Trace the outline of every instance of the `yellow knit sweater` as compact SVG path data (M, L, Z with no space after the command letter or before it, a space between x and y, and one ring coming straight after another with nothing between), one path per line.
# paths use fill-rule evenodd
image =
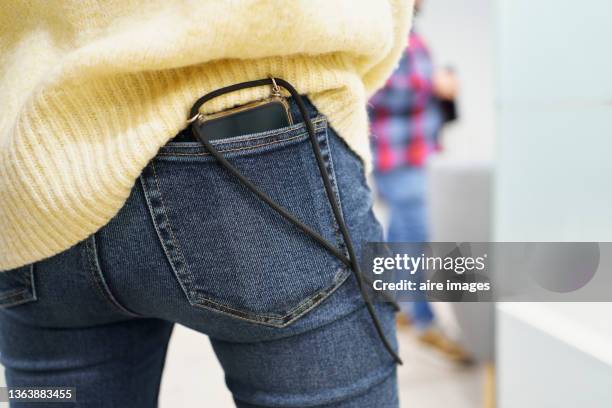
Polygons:
M384 83L399 58L408 34L413 0L52 0L4 0L0 8L0 270L10 269L52 256L79 242L106 224L124 204L138 175L162 145L184 127L189 108L199 96L225 85L274 75L290 81L301 92L307 94L358 154L368 161L366 98ZM210 103L209 110L219 110L266 96L269 89L252 89L223 97Z

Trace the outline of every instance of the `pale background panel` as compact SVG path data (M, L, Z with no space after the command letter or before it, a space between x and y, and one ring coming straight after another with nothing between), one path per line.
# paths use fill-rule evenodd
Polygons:
M574 1L568 0L497 0L498 26L499 142L494 214L495 236L498 241L612 241L612 191L609 187L612 164L609 153L612 149L612 55L609 51L609 39L612 35L612 3L607 0ZM571 304L549 303L499 304L497 341L499 408L508 408L527 405L563 408L612 406L612 395L608 387L612 382L612 366L598 345L612 342L609 326L611 308L609 304L595 303Z
M460 93L458 101L460 121L447 129L444 133L443 139L444 149L437 159L445 160L475 162L490 162L495 156L495 84L494 67L495 25L493 0L425 0L423 10L415 23L416 28L429 44L436 66L451 66L455 68L460 81Z

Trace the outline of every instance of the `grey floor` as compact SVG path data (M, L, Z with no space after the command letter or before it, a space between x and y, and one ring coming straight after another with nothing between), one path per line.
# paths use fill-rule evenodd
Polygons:
M437 353L421 345L408 330L401 330L399 335L401 347L401 354L404 364L399 370L400 404L402 408L446 408L450 406L454 408L479 408L483 406L484 369L479 366L473 366L466 368L459 367L443 358Z

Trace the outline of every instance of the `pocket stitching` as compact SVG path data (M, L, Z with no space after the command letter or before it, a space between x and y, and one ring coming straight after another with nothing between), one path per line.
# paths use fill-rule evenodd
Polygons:
M249 322L261 324L279 328L284 328L319 305L338 289L346 280L350 275L350 271L344 267L340 267L332 284L328 287L311 295L302 301L296 306L288 311L286 315L254 314L235 309L205 297L199 297L197 302L191 304L198 307ZM207 306L208 302L215 306ZM306 303L309 306L305 307Z
M220 153L241 151L254 149L271 145L291 141L308 136L307 129L303 126L289 129L285 131L277 133L271 132L264 132L264 134L234 141L230 139L219 144L232 144L273 137L280 137L293 132L300 132L296 135L285 139L276 140L269 142L235 148L221 149L217 149ZM205 152L197 153L185 153L175 152L159 151L158 156L172 157L179 156L191 156L195 157L202 156L210 156L210 153ZM327 125L327 118L321 114L313 121L313 125L315 128L315 132L320 131ZM174 148L181 148L178 146L171 146ZM196 147L202 147L201 145Z
M190 284L189 290L182 284L179 278L180 272L175 267L167 251L167 249L163 239L159 234L160 232L152 213L153 211L149 201L148 195L143 187L145 195L152 217L156 231L164 249L164 252L182 288L188 299L194 296L194 292L191 288L193 279L188 265L174 233L167 211L160 184L153 159L150 164L154 176L162 210L172 242L175 248L177 253L180 257L185 269L185 275L189 284Z
M3 294L0 298L0 309L12 307L21 304L32 302L37 300L37 296L34 281L33 272L34 264L30 264L28 268L28 273L23 274L23 282L21 278L17 278L25 287L22 289L17 289ZM17 298L17 300L12 301L9 303L5 303L11 298Z
M283 314L273 313L255 313L237 309L205 296L193 290L193 278L173 230L167 211L155 165L155 158L149 164L155 182L155 186L146 181L144 172L141 178L147 204L153 223L167 259L188 301L191 305L246 321L267 325L280 328L285 327L317 306L326 299L342 285L350 275L350 271L343 265L338 268L332 282L326 287L308 296L295 306ZM182 266L175 265L174 256L167 251L173 250L167 248L166 241L158 224L153 203L151 202L149 189L158 190L153 193L159 197L159 205L163 213L167 229L175 252L181 258ZM324 140L324 148L329 150L326 166L335 187L335 176L333 167L330 168L331 156L327 129L323 127L318 129L319 132L323 131L323 135L316 138ZM294 140L306 136L301 133L293 137L257 145L234 149L219 150L223 152L252 149L263 146ZM327 209L331 212L330 220L333 225L336 242L340 248L345 251L338 224L330 208ZM209 155L209 153L194 153L190 154L170 153L160 155L175 156L181 155L188 156L198 156ZM326 118L321 115L318 123L327 123ZM324 193L327 208L331 206L326 194ZM184 284L181 279L185 279Z
M0 302L4 302L11 297L18 297L18 300L13 301L10 303L0 303L0 308L8 308L14 306L32 301L33 301L37 300L33 297L23 296L26 294L30 294L30 293L27 288L23 290L10 296L5 297L1 299L0 298Z
M28 291L27 287L22 289L15 289L8 292L2 294L2 296L0 296L0 302L1 302L9 298Z
M294 140L304 136L305 135L298 135L289 138L260 144L251 146L247 146L239 148L219 150L220 153L229 152L233 152L253 149L266 146L284 142ZM210 153L165 153L161 152L163 153L159 153L160 156L210 156Z
M329 139L329 132L326 130L324 140L326 149L327 149L329 158L326 163L326 167L329 175L331 175L330 180L335 197L337 200L340 211L340 215L344 218L342 204L340 198L339 189L337 185L337 179L333 162L332 151ZM326 202L328 209L332 215L333 222L337 244L343 251L346 257L349 257L348 251L345 245L338 223L338 221L333 214L332 206L328 198ZM325 193L326 199L327 197L327 193ZM322 179L320 183L323 183Z
M179 271L181 264L177 265L175 260L177 256L181 259L177 260L182 263L182 267L187 269L188 267L181 249L177 244L169 219L163 198L159 181L155 167L154 160L152 160L140 176L140 180L148 211L157 236L167 261L188 302L193 306L192 298L194 295L191 289L192 281L191 275L187 270L186 274ZM156 208L161 207L163 214L159 214L165 219L165 225L160 225ZM164 238L164 231L168 231L173 247L169 248L167 244L167 239ZM147 176L155 178L155 185L150 185ZM159 202L157 205L151 201L156 198ZM190 285L189 290L185 285L185 283ZM185 282L180 276L184 277Z

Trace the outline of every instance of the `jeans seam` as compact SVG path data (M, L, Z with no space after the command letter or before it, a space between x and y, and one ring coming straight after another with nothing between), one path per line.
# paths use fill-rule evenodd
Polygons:
M280 143L294 140L304 136L305 135L299 135L288 138L259 144L251 146L247 146L233 149L219 150L220 153L232 152L248 150L266 146ZM159 153L160 156L210 156L210 153L165 153L161 152L163 153Z
M331 145L329 142L329 134L326 130L324 139L328 160L324 158L327 171L330 176L330 183L331 185L340 210L340 215L344 217L339 191L337 184L337 179L333 163L333 159ZM344 242L338 222L333 214L332 206L328 198L327 201L327 206L333 220L333 223L336 241L340 249L342 249L345 256L349 257L348 251ZM326 198L327 198L327 194L325 194Z
M20 304L34 299L30 298L26 296L29 292L27 288L17 292L9 295L0 299L0 308L4 308ZM16 298L18 300L13 300L9 303L3 303L9 301L7 300L12 298Z
M154 160L149 163L150 171L149 178L152 174L154 185L148 181L146 171L141 176L141 182L149 211L159 240L172 270L190 304L194 306L250 322L281 328L290 324L317 306L326 299L342 285L350 275L350 271L343 265L338 268L331 284L319 291L310 295L284 314L256 313L240 310L200 294L193 290L193 278L170 221ZM328 209L337 245L341 248L344 248L337 220L333 216L326 194L323 192ZM325 161L330 175L334 181L333 167L329 168L331 152L327 131L322 138L324 142L323 149L327 151L329 159ZM279 143L305 136L298 135L291 138L255 146L249 146L248 149L270 144ZM159 227L158 216L163 216L166 226ZM152 202L151 193L154 193L157 203ZM173 248L168 248L167 239L170 239ZM318 123L327 123L326 119L322 117ZM166 230L168 234L164 234L161 229ZM177 256L180 264L176 266ZM199 154L183 154L192 156ZM157 210L161 210L161 214L157 214ZM247 148L242 148L234 150L242 150ZM175 153L168 156L179 155ZM319 178L323 177L319 173Z
M0 308L6 308L29 302L36 301L37 299L37 295L35 286L34 281L34 264L30 264L28 267L28 274L24 274L25 277L22 282L26 286L22 289L17 289L13 291L3 294L0 298ZM9 303L3 303L12 298L17 298Z
M20 289L15 289L8 292L3 293L1 297L0 295L0 302L4 301L4 300L9 298L23 293L28 291L28 289L27 288L24 288Z
M155 181L158 196L159 196L161 210L163 211L163 215L166 220L167 228L169 234L176 253L181 259L183 267L183 270L179 270L181 266L177 267L173 261L173 256L170 254L164 239L161 235L161 232L155 219L154 209L147 191L144 187L144 181L143 184L144 193L159 240L160 239L164 252L177 279L190 304L192 303L191 298L195 296L195 294L192 289L192 284L193 278L188 268L189 268L181 248L175 235L170 220L161 189L161 187L155 166L154 161L151 161L150 165ZM180 278L180 275L186 276L189 289L185 286Z
M344 267L340 267L336 274L333 283L326 288L306 298L284 315L255 314L236 309L205 297L199 297L192 305L236 318L245 321L278 328L283 328L289 325L319 305L338 289L346 280L350 275L349 271Z
M340 214L344 217L344 213L343 209L338 185L337 184L337 180L335 176L335 169L331 145L329 142L329 135L326 133L325 143L327 144L328 152L328 156L329 158L327 162L328 170L329 174L331 175L330 180L335 196L338 202L338 205L340 210Z
M86 260L87 268L90 272L99 294L111 305L120 312L130 317L142 317L141 315L134 312L121 304L111 292L102 271L97 252L95 240L95 234L86 239L84 248L86 255Z
M31 263L29 267L29 273L27 279L26 279L28 284L31 291L31 301L35 301L38 299L34 275L34 263Z
M211 299L196 294L197 301L193 305L226 314L239 319L280 328L286 327L297 319L313 309L326 299L340 287L350 275L348 268L341 266L337 271L332 284L322 290L315 293L301 301L300 303L283 315L277 314L257 314L245 312L220 303ZM325 142L321 149L326 150L328 159L324 161L328 170L336 198L340 201L336 181L336 177L332 162L331 150L327 131L321 139ZM325 193L324 193L326 204L331 215L330 220L333 227L337 245L347 253L346 249L342 239L339 227L338 222L333 215L330 204ZM207 307L206 303L212 305Z
M270 145L290 141L307 136L307 133L300 131L300 133L294 136L285 139L277 140L250 146L245 146L236 148L220 149L217 151L221 153L240 151L253 149ZM239 140L238 143L261 139L264 139L274 137L279 137L301 130L298 126L297 128L290 129L279 133L265 134ZM206 152L198 153L178 153L163 151L163 150L157 155L162 156L208 156L211 154ZM324 116L320 115L319 118L312 122L316 132L322 129L328 121ZM237 142L223 142L220 144L231 144ZM171 146L174 148L181 148L177 146Z
M309 303L325 290L313 294L289 311L284 315L276 314L270 314L250 313L222 304L215 300L201 295L185 288L179 276L186 276L189 284L193 281L191 275L187 270L184 275L179 272L172 260L172 256L168 254L166 246L158 228L157 222L153 221L154 227L162 244L166 257L186 296L191 305L200 307L219 312L230 316L257 323L265 323L277 327L284 327L293 321L298 317L305 313L296 311L305 303ZM166 219L167 227L171 239L176 251L182 259L183 265L188 268L187 263L172 228L157 175L154 163L151 161L151 168L157 189L160 201L160 205ZM346 279L350 273L341 274L337 271L334 280L339 280L331 285L326 289L333 289L315 303L313 307L319 304L323 300L337 289ZM146 189L144 189L150 213L154 211ZM334 227L336 231L336 241L340 245L338 227L337 222L333 221ZM275 321L282 322L277 324L273 323ZM142 184L147 184L142 179ZM152 213L152 218L156 217ZM297 312L299 316L295 316Z

